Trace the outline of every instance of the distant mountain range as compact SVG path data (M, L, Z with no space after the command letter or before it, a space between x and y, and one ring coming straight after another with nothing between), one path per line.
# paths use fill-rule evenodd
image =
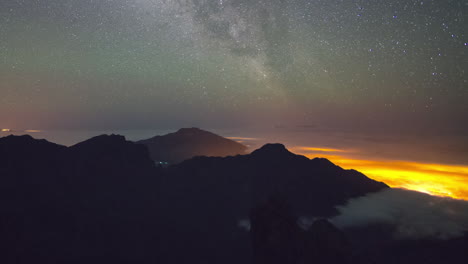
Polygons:
M247 147L237 142L220 136L213 133L196 128L182 128L176 132L165 135L153 137L149 139L137 141L136 143L145 145L149 150L151 157L154 161L167 162L171 164L175 164L187 159L197 156L217 156L219 157L232 156L240 154L245 154Z
M282 219L309 219L312 223L315 219L336 215L336 205L344 204L348 199L389 188L383 183L377 182L354 170L345 170L324 159L311 159L289 152L282 144L268 144L250 154L224 157L195 157L166 168L156 167L145 144L129 142L122 136L105 135L95 137L70 147L66 147L27 136L9 136L0 139L0 263L168 263L264 263L265 256L255 255L258 250L305 250L309 252L305 258L312 263L325 263L330 259L350 261L348 241L341 238L343 234L329 223L323 221L311 226L307 234L301 231L291 238L294 243L307 243L307 247L290 248L284 243L272 244L269 234L289 237L291 231L301 227L295 223L283 224ZM176 132L172 137L193 138L206 133L195 128ZM213 153L200 147L210 146L196 137L198 153ZM280 212L279 218L270 222L268 216ZM273 197L282 197L277 211L278 203L271 203ZM297 259L298 255L286 253L285 257ZM283 211L282 203L288 204L288 209ZM218 137L210 132L209 139Z

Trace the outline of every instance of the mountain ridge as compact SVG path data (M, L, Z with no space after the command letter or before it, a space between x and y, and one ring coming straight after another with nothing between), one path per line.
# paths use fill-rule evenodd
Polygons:
M27 137L0 138L0 203L9 205L3 207L0 223L12 223L0 226L4 235L0 240L1 244L11 244L23 251L22 255L17 255L16 251L2 252L2 263L27 263L34 261L54 263L77 262L72 256L82 256L78 263L103 263L111 260L138 263L159 262L166 263L185 263L189 261L201 263L241 263L247 261L250 253L249 233L239 227L238 221L248 218L249 211L274 193L279 192L290 200L294 210L302 216L319 215L333 215L335 205L341 204L350 198L388 187L364 177L352 177L353 175L328 161L314 160L289 152L282 144L268 144L250 154L222 157L195 157L165 168L155 166L146 147L126 140L122 135L101 135L68 147ZM27 150L37 145L42 146L33 152ZM84 256L102 256L91 260ZM228 262L224 256L233 256Z
M194 128L182 128L175 132L164 135L159 135L148 139L136 141L136 143L145 145L149 150L151 157L154 161L161 161L168 162L171 164L175 164L196 156L231 156L246 153L247 147L235 141L223 137L208 131L192 127Z

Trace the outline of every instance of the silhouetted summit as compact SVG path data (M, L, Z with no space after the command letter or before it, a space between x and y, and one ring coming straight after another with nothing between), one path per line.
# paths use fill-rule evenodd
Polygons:
M0 156L5 155L3 158L14 155L20 155L24 157L28 157L32 155L39 155L35 158L41 158L47 156L51 153L59 151L65 149L66 147L53 143L46 141L48 140L40 139L42 140L35 139L29 135L15 136L17 135L9 135L0 139Z
M293 154L289 152L283 144L277 143L269 143L267 144L266 144L260 148L252 152L252 154L262 154L266 153L277 154Z
M100 135L102 136L97 136L77 144L69 148L71 154L78 156L83 160L89 160L98 159L93 161L95 163L101 163L105 162L109 166L113 166L117 167L127 165L132 162L133 169L138 170L138 166L145 168L152 167L154 164L150 158L147 148L145 146L131 142L126 140L124 136L118 135ZM112 164L112 162L117 162L120 164Z
M133 143L126 141L125 137L121 135L114 135L116 134L107 135L103 134L105 135L96 136L89 139L76 144L73 147L75 148L86 147L86 146L95 148L102 147L114 147L123 144L133 144Z
M142 144L147 146L154 161L164 161L173 164L197 156L217 156L222 157L227 156L231 156L239 154L245 154L247 147L234 141L220 136L213 133L196 128L182 128L176 132L161 136L156 136L149 139L138 141L137 144Z
M141 257L146 264L154 254L151 242L154 236L154 224L157 212L158 177L160 173L150 158L145 147L125 140L122 136L103 136L96 137L68 148L42 140L36 140L29 136L11 136L0 139L0 231L1 235L0 263L100 263L115 262L138 263Z
M269 143L271 144L266 144L260 148L252 152L251 155L256 158L266 159L271 160L282 159L286 159L303 157L292 153L288 150L286 148L283 144L275 143Z

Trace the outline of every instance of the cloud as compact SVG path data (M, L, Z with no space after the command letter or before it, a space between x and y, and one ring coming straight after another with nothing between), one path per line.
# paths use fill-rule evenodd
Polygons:
M370 224L390 224L395 226L395 237L401 239L416 239L427 238L448 239L463 236L464 232L468 231L468 201L460 200L450 198L433 196L423 193L401 189L388 189L383 191L358 198L352 199L345 205L337 207L341 214L331 220L333 223L342 228L356 226L364 226Z

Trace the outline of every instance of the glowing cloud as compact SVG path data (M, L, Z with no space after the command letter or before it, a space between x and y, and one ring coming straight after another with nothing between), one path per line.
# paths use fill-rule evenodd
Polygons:
M307 151L311 151L328 152L350 152L347 150L337 149L333 148L317 147L299 147L295 149L298 149Z
M371 159L359 156L357 152L345 151L337 151L333 149L326 148L306 147L296 147L291 149L297 153L311 158L320 157L326 158L338 165L346 169L355 169L363 173L373 179L384 182L390 186L395 187L409 189L433 195L442 196L468 200L468 166L460 165L436 164L410 161Z

